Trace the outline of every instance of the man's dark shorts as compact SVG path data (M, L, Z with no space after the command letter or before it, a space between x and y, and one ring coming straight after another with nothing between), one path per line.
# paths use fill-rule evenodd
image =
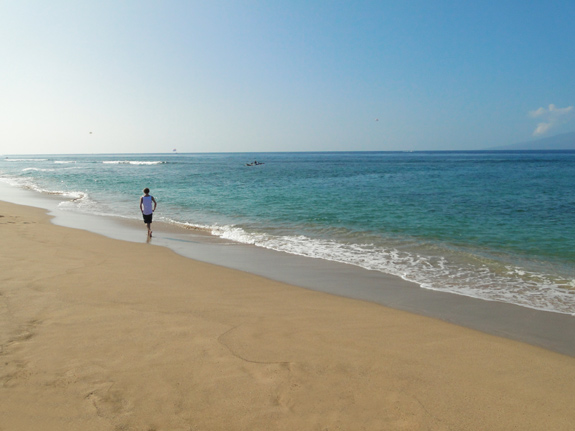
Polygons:
M152 223L152 218L153 214L145 215L144 213L143 216L144 223Z

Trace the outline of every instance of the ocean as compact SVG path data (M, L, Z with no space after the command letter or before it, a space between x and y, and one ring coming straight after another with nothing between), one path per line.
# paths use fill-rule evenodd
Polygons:
M397 276L429 289L559 313L575 315L575 151L516 151L512 152L396 152L145 154L2 156L0 160L0 182L59 199L58 208L63 211L140 220L139 200L143 187L149 187L159 206L154 219L185 229L201 230L228 240L312 258L341 262Z

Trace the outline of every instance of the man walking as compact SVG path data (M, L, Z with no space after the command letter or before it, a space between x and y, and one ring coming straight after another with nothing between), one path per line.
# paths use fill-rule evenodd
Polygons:
M148 232L148 236L151 237L152 235L151 225L153 216L153 212L155 211L157 204L156 200L153 196L149 195L150 191L148 187L143 190L144 196L141 197L140 202L140 209L142 213L144 222L147 226Z

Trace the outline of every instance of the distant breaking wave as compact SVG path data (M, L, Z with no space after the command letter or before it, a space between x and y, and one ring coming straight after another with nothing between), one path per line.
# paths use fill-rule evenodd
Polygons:
M166 162L162 161L129 161L127 160L123 161L119 160L121 161L104 161L101 163L108 164L120 164L141 165L152 165L163 164Z
M26 168L21 171L23 172L35 171L40 172L50 172L54 171L54 169L50 169L34 168Z
M6 158L5 161L12 162L41 162L49 160L47 159L33 159L35 158L27 159L20 159Z

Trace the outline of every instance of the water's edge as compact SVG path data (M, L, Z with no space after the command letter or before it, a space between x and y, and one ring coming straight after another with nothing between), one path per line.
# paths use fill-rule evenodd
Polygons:
M298 256L223 240L200 232L186 231L159 223L154 223L155 231L151 245L168 247L179 254L192 259L247 272L296 286L349 298L363 300L445 321L487 333L527 343L570 356L575 356L575 316L536 310L505 303L484 300L453 294L423 289L398 277L345 264ZM147 242L146 233L143 225L132 220L83 214L64 211L57 208L58 200L0 183L0 190L3 201L46 209L52 217L52 222L61 226L85 230L119 240L143 243Z

